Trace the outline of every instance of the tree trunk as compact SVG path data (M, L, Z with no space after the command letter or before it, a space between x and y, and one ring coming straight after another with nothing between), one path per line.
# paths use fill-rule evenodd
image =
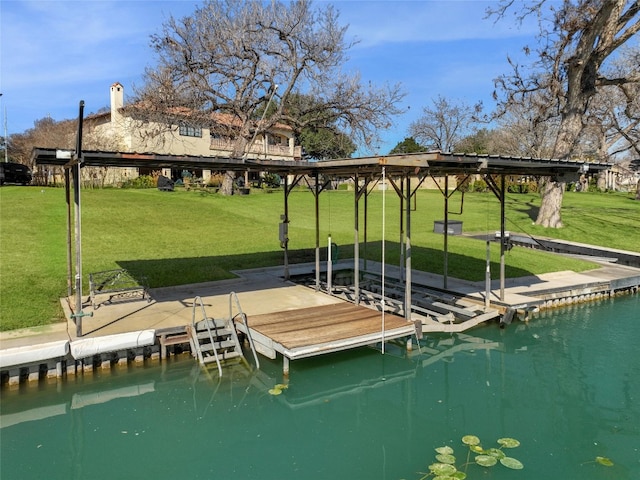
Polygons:
M223 178L223 181L218 192L222 195L233 195L233 184L235 179L235 175L236 175L234 171L226 171Z
M560 228L563 226L560 214L564 191L566 187L566 182L558 182L549 177L545 177L542 192L542 199L540 209L537 217L536 224L549 228Z
M635 198L636 200L640 200L640 179L637 184L636 196Z
M245 137L249 135L247 126L245 125L235 142L231 155L232 158L243 158L246 148L250 146L247 139ZM226 171L224 175L223 181L218 192L220 195L233 195L233 188L236 175L235 171Z
M541 206L535 223L544 227L551 228L562 228L561 210L564 192L566 188L566 181L560 181L556 178L546 177L540 181L544 183L541 192ZM566 159L570 157L574 146L582 128L582 121L580 112L585 110L582 108L571 108L568 114L563 116L559 127L558 135L553 150L553 158L560 159Z

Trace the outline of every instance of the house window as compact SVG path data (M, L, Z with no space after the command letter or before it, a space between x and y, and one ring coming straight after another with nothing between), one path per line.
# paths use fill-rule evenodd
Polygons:
M268 134L268 143L271 145L282 145L286 146L288 143L288 139L279 135L274 134L270 134L269 136Z
M179 133L181 136L198 137L202 137L202 129L201 127L197 127L185 124L180 124L179 127Z

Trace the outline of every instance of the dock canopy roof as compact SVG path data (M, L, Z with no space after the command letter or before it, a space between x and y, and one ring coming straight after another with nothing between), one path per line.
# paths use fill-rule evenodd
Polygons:
M342 176L378 174L384 165L388 175L400 175L428 173L434 176L462 174L521 175L558 176L602 171L611 168L611 163L571 160L543 159L490 155L447 153L436 151L406 154L399 154L320 161L295 161L178 155L167 155L151 153L137 153L98 151L82 151L82 162L84 166L117 167L203 169L217 171L267 171L272 173L301 175L318 173L327 175ZM32 160L35 165L45 165L64 166L70 164L73 152L47 148L35 148L32 152Z

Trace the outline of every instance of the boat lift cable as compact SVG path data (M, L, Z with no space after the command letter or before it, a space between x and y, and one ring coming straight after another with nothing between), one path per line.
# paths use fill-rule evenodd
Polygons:
M513 225L542 249L546 251L550 251L551 249L543 244L541 243L529 233L523 227L512 220L508 218L505 217L507 221Z
M381 304L381 349L383 356L385 352L385 231L386 223L385 225L386 213L386 173L384 165L382 168L382 183L383 187L382 192L383 192L382 199L382 248L381 257L382 267Z
M333 271L333 259L332 246L331 223L331 191L328 196L328 216L329 220L327 252L327 293L331 296L333 293L333 287L332 283Z

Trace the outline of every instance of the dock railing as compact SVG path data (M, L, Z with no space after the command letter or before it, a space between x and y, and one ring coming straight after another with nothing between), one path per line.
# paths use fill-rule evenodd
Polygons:
M240 317L243 323L246 328L246 333L256 366L257 370L260 368L259 361L249 327L247 315L243 312L237 295L234 291L229 294L229 320L233 323L235 329L235 321L237 317ZM234 316L233 309L234 303L238 312Z

